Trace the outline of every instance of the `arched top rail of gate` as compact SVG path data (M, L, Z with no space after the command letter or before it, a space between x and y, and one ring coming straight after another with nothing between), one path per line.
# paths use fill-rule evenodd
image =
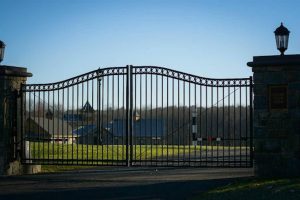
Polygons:
M163 67L155 66L131 66L133 76L134 75L142 75L144 74L164 76L164 77L173 78L178 80L200 85L214 87L246 87L252 85L252 78L239 78L223 79L219 79L207 78L190 74L167 68ZM107 76L122 75L128 75L128 67L110 67L108 68L100 68L78 76L65 80L57 82L52 83L38 84L26 84L22 85L22 92L41 91L50 91L62 89L76 85L90 80Z
M78 76L65 80L57 82L52 83L38 84L24 84L22 87L22 91L26 92L35 91L49 91L62 89L76 85L84 82L105 76L114 75L126 75L127 73L127 67L110 67L108 68L100 68Z
M223 79L219 79L207 78L194 75L167 68L163 67L153 66L134 66L133 69L133 74L149 74L160 75L176 79L183 81L192 83L205 86L216 87L237 87L250 86L252 81L252 78L239 78Z

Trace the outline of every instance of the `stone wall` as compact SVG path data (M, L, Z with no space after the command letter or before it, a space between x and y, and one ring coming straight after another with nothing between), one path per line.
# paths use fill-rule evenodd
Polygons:
M258 176L300 176L300 55L293 55L291 56L276 56L254 57L254 61L247 64L252 67L254 74L253 76L254 86L253 90L254 94L254 149L255 171ZM287 94L287 107L277 108L276 109L272 108L270 100L271 97L270 88L279 86L285 88L286 86ZM277 97L275 95L275 98L281 98L281 96ZM280 99L275 99L275 100L280 102Z

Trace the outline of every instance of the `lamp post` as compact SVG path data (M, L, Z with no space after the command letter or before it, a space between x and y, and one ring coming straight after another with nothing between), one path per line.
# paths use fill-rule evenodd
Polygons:
M2 62L4 57L5 43L4 42L0 40L0 64Z
M277 48L281 53L281 56L285 55L284 54L284 53L288 47L288 43L289 35L290 31L285 27L284 28L283 23L281 23L281 25L274 31L275 35L276 42Z

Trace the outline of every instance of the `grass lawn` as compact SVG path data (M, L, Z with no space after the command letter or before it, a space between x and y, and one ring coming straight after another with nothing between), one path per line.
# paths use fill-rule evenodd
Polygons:
M58 165L43 165L41 166L42 172L43 173L51 173L67 171L79 170L84 169L95 168L95 166L74 166Z
M116 161L119 160L125 162L126 158L126 145L93 145L71 144L67 144L35 142L30 142L30 159L44 159L43 163L51 163L55 165L44 165L42 167L43 172L53 172L69 170L74 170L86 168L91 168L92 166L103 165L113 165L112 161ZM195 153L198 155L207 150L215 150L219 149L219 151L228 150L235 150L238 152L247 148L243 147L213 146L201 146L177 145L133 145L133 159L136 160L159 159L162 157L169 157L169 159L176 158L178 154L194 155ZM63 164L74 164L74 166L63 166ZM87 166L75 166L81 164L85 165ZM59 162L59 166L54 164Z
M36 159L63 159L65 160L72 159L89 160L87 159L102 160L116 160L125 159L126 149L126 145L96 145L66 144L34 142L30 142L30 146L29 146L31 158ZM184 154L194 154L195 152L199 154L201 151L212 150L217 150L221 151L226 150L235 150L239 153L239 150L244 150L248 147L243 147L214 146L205 146L179 145L133 145L133 157L136 159L143 159L156 158L166 156L172 157L173 155Z
M193 198L191 199L196 200L235 200L237 199L248 200L300 200L300 178L288 179L257 179L253 178L253 179L242 180L227 186L214 189Z

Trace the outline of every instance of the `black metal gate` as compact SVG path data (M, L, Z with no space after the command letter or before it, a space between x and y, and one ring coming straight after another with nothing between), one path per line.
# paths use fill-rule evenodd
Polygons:
M189 166L212 167L252 167L253 158L252 135L252 78L232 79L209 79L161 67L149 66L125 66L99 69L64 81L48 84L27 84L22 86L22 111L23 115L22 140L22 163L41 164L70 165L108 165L131 166Z

